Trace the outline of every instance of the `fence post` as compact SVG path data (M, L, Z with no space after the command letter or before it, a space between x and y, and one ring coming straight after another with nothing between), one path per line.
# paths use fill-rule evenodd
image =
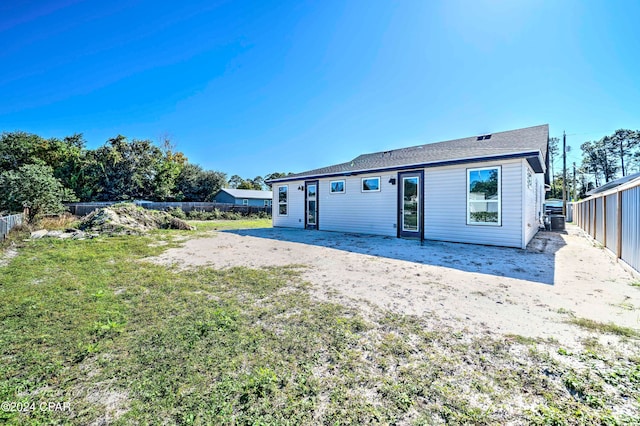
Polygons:
M616 255L618 259L621 259L622 251L622 191L618 191L617 194L617 240Z
M592 219L591 204L592 204L591 200L588 200L588 216L586 221L587 229L588 234L591 235L591 227Z
M578 223L579 227L583 228L583 220L584 208L584 204L582 201L579 205L580 209L579 207Z
M602 200L603 198L603 246L606 247L607 245L607 196L603 194Z
M596 239L597 231L597 200L595 197L593 200L593 236L594 240Z

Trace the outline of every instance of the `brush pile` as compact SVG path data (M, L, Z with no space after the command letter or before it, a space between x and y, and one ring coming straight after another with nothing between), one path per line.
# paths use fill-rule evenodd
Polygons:
M154 229L165 229L194 230L195 228L191 226L183 220L176 218L165 212L159 211L148 210L130 203L122 203L95 210L84 217L79 225L79 229L83 231L104 234L118 235L131 234L142 234Z

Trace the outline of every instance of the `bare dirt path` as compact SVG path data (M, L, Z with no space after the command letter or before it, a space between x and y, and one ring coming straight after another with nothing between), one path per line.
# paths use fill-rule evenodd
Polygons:
M630 284L638 281L606 253L581 235L578 228L569 226L567 234L540 232L526 250L435 242L419 242L385 237L287 229L261 229L215 232L211 237L187 240L182 247L170 249L153 261L165 264L174 264L181 268L208 265L218 268L241 266L254 268L295 264L304 265L303 278L313 283L314 293L320 299L339 302L366 310L371 306L378 306L395 312L432 318L435 326L442 323L473 333L513 334L537 338L553 338L570 347L590 333L566 322L572 315L604 323L611 323L640 330L640 288ZM600 335L600 339L612 343L617 339L612 336Z

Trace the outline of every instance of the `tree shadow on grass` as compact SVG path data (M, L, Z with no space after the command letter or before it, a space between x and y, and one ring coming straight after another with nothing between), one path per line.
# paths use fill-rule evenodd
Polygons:
M566 244L560 233L540 231L529 244L526 250L481 245L443 242L427 240L423 242L392 237L347 233L285 228L260 228L258 229L232 230L222 231L233 234L322 247L349 252L453 269L468 272L511 278L549 285L554 285L555 266L555 253ZM299 250L305 250L302 245Z

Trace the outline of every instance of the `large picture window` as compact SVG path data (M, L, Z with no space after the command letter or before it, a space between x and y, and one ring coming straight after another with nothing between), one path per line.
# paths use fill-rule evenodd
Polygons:
M288 213L288 186L278 186L278 215L282 216L286 216Z
M378 177L374 177L372 178L362 178L362 192L376 192L380 191L380 178Z
M467 225L488 225L501 226L501 167L486 167L488 168L467 169Z

